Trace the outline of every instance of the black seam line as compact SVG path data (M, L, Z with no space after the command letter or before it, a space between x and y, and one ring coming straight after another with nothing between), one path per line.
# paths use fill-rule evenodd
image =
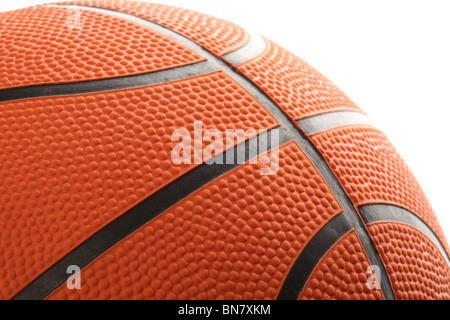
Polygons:
M297 300L300 293L310 276L316 266L329 249L347 233L352 229L352 228L342 213L334 217L321 229L317 233L308 243L294 263L286 278L278 295L277 300Z
M0 102L10 101L22 99L53 96L68 95L73 95L89 93L94 93L113 90L134 88L170 82L217 71L206 60L188 65L142 74L114 78L94 80L79 82L72 82L57 84L48 84L11 88L0 90Z
M371 121L367 115L363 113L355 111L337 111L333 112L330 112L302 119L296 121L299 125L308 135L312 135L317 133L338 127L344 126L355 125L371 125Z
M242 160L238 163L236 151L245 146L245 161L250 161L249 157L259 155L266 151L259 147L258 141L269 141L273 143L266 149L275 148L287 142L283 140L279 142L269 138L276 128L249 139L215 157L211 161L222 160L223 164L209 164L203 163L161 189L102 228L53 265L14 296L12 300L44 299L66 281L69 276L66 272L68 266L77 265L82 269L102 254L153 219L161 214L171 207L216 179L242 164ZM226 160L230 155L235 155L233 164L227 164Z
M251 60L257 57L263 53L266 47L266 43L265 39L261 36L257 34L250 34L250 41L242 47L224 55L222 57L230 63L235 66L242 64Z
M444 247L439 239L429 226L424 221L408 210L394 205L384 204L371 204L360 206L358 209L362 216L366 224L371 225L369 224L380 222L397 222L406 224L414 228L419 231L431 241L437 248L443 257L449 267L450 267L450 259Z
M74 6L84 9L107 13L133 21L149 27L167 36L191 49L207 59L211 64L223 71L238 83L254 97L275 118L280 125L280 137L285 141L295 140L303 151L315 166L338 200L343 210L344 215L355 230L367 254L372 265L376 265L380 267L381 277L380 284L383 294L386 299L395 299L395 297L384 266L378 253L362 221L353 204L329 166L321 154L305 134L298 129L295 122L291 120L285 112L265 93L245 76L237 71L234 67L214 55L193 41L173 31L155 23L133 15L108 9L80 6Z

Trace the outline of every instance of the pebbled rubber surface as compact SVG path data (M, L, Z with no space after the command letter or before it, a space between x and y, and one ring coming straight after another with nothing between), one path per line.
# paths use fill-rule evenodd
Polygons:
M4 63L9 69L2 84L16 80L32 82L0 89L0 238L0 299L44 298L55 299L295 299L299 298L382 299L405 298L446 298L449 294L449 267L431 240L434 233L449 250L436 218L414 177L383 134L366 124L364 113L327 79L300 59L268 40L251 39L246 31L228 22L188 10L154 4L123 1L81 1L69 2L93 7L56 6L28 8L19 19L16 12L0 13L0 19L17 19L5 33L19 33L7 42L13 50L21 45L29 49L26 62L15 64L9 56ZM280 170L274 176L260 176L261 164L174 165L169 158L172 150L171 133L178 128L193 132L195 120L203 122L203 129L253 129L265 131L259 137L268 137L280 127L280 140L271 147L280 147ZM406 220L426 233L389 221L370 225L362 208L372 205L403 208L418 218ZM67 265L82 266L82 290L69 291L65 286ZM369 264L379 265L381 290L367 291L364 285L369 275L361 271ZM64 28L74 12L80 12L84 30L76 40ZM232 144L243 146L247 155L260 154L253 135L249 142L242 136ZM384 211L375 217L400 221L405 217ZM112 69L116 72L103 78L87 78ZM78 71L64 60L64 56L77 62ZM44 23L50 33L35 31ZM54 56L53 47L63 52ZM144 53L151 57L141 63ZM236 146L225 154L233 154Z
M366 254L354 230L352 230L339 240L322 258L311 275L299 296L299 300L382 300L383 296L381 290L377 289L371 290L367 285L370 276L367 272L370 263Z
M305 62L283 48L269 40L266 40L267 44L266 50L258 57L237 67L237 69L245 75L271 97L289 116L293 120L297 120L327 112L348 110L362 112L357 106L331 82Z
M409 169L385 135L375 128L368 126L349 126L330 130L312 136L313 140L338 178L356 206L379 203L392 204L402 207L410 211L426 222L438 237L448 252L448 246L440 226L425 195Z
M82 0L80 1L74 1L60 2L60 4L73 4L111 9L135 15L159 24L180 34L192 40L205 48L215 55L220 56L235 50L246 44L250 39L248 32L238 26L227 21L194 11L171 6L136 1L98 0Z
M128 21L108 15L84 11L80 16L81 28L69 28L68 24L74 13L65 8L31 7L29 8L0 13L0 80L0 89L22 86L55 83L74 82L118 77L146 73L191 64L205 59L184 46L157 32Z
M171 151L174 145L171 141L171 133L178 128L187 128L191 133L194 129L194 121L203 121L204 129L215 128L223 133L228 129L269 129L278 125L260 104L237 84L221 71L211 74L165 84L134 89L56 98L34 99L0 103L0 147L3 151L0 155L0 244L0 298L10 298L34 278L103 226L167 184L193 168L195 164L175 166L171 160ZM241 143L245 137L239 137L236 143Z
M275 299L286 275L298 255L315 233L328 221L342 210L329 188L294 141L280 147L280 169L275 176L261 176L259 166L247 163L231 171L174 206L104 254L83 270L82 289L78 291L68 290L64 284L48 298L53 299Z
M396 223L376 223L368 226L369 231L385 265L397 299L415 299L450 300L450 269L434 244L418 230L404 224Z

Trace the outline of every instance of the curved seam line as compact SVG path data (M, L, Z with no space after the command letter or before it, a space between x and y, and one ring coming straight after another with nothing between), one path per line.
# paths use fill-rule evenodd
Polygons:
M402 207L394 204L380 203L372 203L370 204L365 204L358 207L358 210L361 214L365 223L369 226L376 223L380 223L384 222L389 223L398 223L406 225L411 227L415 229L425 236L436 247L447 263L450 268L450 258L443 244L437 235L425 221L408 209ZM420 224L420 226L417 226L404 220L400 219L401 217L397 220L390 220L389 217L384 217L384 218L371 221L370 222L365 219L366 214L362 213L360 209L364 209L369 206L378 206L378 205L391 207L397 210L401 210L406 214L408 214ZM418 228L423 227L433 235L435 239L434 241L427 236L423 231ZM442 247L436 246L435 241ZM370 217L372 215L369 213Z
M250 61L260 56L264 52L267 45L265 39L261 36L257 34L250 34L250 41L242 47L237 49L222 56L226 61L235 66L238 66L245 63ZM264 45L260 47L261 43L257 43L261 41Z
M67 95L73 96L91 93L112 92L120 90L136 89L146 87L180 81L221 71L217 69L209 62L205 60L204 61L193 63L188 65L145 73L125 76L82 81L59 83L40 84L4 89L0 89L0 102L7 102L28 99L66 96ZM200 67L200 72L184 78L182 74L176 74L182 72L187 73L193 71ZM138 82L143 82L147 80L148 84ZM167 78L159 80L158 77ZM133 84L126 83L133 82ZM78 88L81 86L85 88ZM7 97L10 95L14 97Z
M238 69L242 67L247 64L250 64L254 63L264 56L268 53L270 48L269 43L270 40L262 36L261 36L263 39L265 43L265 47L263 51L258 55L254 57L253 58L241 63L241 64L234 66L234 67Z
M338 243L347 235L354 231L356 232L353 227L338 239L323 255L318 261L311 273L310 273L308 278L305 282L305 284L300 292L298 296L298 300L304 291L307 285L312 278L312 277L319 267L325 257L326 256L330 253L333 248L335 248Z
M345 234L354 229L348 222L342 212L340 212L329 219L326 224L322 226L310 240L306 244L293 263L278 293L277 300L287 300L287 297L292 300L298 298L318 264L326 254ZM290 282L285 281L289 278L295 277L294 271L298 271L297 269L300 267L308 268L303 261L303 255L307 254L311 247L319 244L324 244L326 248L323 254L313 256L316 258L313 262L313 266L302 283L298 283L298 287L296 286L295 293L291 295L287 286L294 285L292 281ZM346 228L343 232L335 236L335 241L323 242L323 237L319 237L321 233L326 232L326 230L343 219L347 222L345 226L341 226ZM307 261L311 263L311 260Z
M345 127L351 126L355 126L368 125L374 127L376 127L369 122L370 118L364 113L356 111L332 111L317 115L297 120L296 121L299 125L305 132L307 134L311 136L315 134L319 134L327 132L329 130ZM336 116L334 120L337 122L336 125L328 126L319 130L313 128L312 130L305 130L304 127L312 127L317 126L318 121L320 126L320 118L328 118ZM353 121L352 116L361 117L357 121ZM358 122L358 121L363 119L368 121L366 123ZM345 116L350 116L346 120Z

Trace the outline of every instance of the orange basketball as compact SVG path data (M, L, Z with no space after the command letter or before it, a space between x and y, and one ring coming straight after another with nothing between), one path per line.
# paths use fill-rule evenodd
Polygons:
M201 13L163 5L126 1L84 0L32 7L0 14L0 299L224 299L228 300L273 299L450 299L449 247L429 203L413 175L384 134L374 127L362 110L328 80L302 60L271 41L228 22Z

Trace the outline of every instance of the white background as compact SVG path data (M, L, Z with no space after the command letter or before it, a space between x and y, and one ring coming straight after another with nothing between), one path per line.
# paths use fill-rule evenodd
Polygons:
M450 216L447 203L450 199L449 141L450 85L450 1L424 0L420 1L406 0L375 1L345 0L336 1L330 0L226 0L222 1L202 0L158 0L159 3L176 5L214 15L236 23L251 31L257 32L273 40L302 58L330 79L370 116L375 124L388 136L412 170L428 197L440 221L446 235L450 241ZM4 1L0 1L0 11L10 10L45 2L41 1Z

